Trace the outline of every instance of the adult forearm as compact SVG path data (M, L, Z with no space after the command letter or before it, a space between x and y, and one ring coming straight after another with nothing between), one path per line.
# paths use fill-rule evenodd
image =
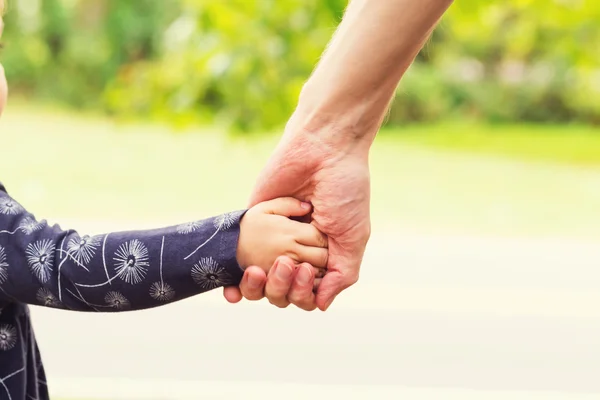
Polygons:
M293 120L295 126L303 130L333 134L345 140L351 138L359 140L370 146L382 123L399 81L425 43L434 27L453 0L352 0L349 5L342 22L323 55L320 62L303 88Z

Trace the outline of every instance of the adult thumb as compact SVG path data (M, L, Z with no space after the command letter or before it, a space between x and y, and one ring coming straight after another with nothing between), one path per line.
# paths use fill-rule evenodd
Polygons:
M326 311L330 306L338 295L354 283L349 283L348 279L341 271L328 271L322 279L317 291L315 302L321 311Z
M262 206L267 213L289 217L300 217L306 215L310 212L311 208L310 204L296 199L291 197L282 197L284 198L279 198L265 202Z

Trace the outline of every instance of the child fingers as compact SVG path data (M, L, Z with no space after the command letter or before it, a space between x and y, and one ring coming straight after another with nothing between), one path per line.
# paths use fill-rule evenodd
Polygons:
M297 254L300 262L305 262L310 264L314 267L321 269L327 267L328 255L328 250L325 248L315 247L302 245L298 245Z
M300 217L308 214L311 210L311 205L291 197L283 197L261 203L259 206L265 213L290 217Z
M310 246L324 248L328 248L328 237L323 233L317 229L314 225L305 223L298 223L295 227L296 231L295 234L297 235L296 240L299 243L306 246Z

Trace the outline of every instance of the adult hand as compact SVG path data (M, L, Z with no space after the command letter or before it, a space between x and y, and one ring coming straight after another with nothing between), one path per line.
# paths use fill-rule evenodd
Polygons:
M235 287L226 288L226 298L234 304L243 298L253 301L259 300L266 296L270 303L280 308L285 308L291 303L304 310L311 311L316 308L315 297L313 290L315 283L319 278L314 273L315 269L309 263L295 264L293 260L286 256L281 256L276 261L267 275L261 268L252 266L247 268L239 288Z
M339 293L357 281L364 250L370 235L368 151L383 121L400 80L453 0L392 0L384 1L352 0L349 4L340 25L310 78L302 88L298 106L277 149L260 176L250 204L283 196L290 196L313 203L312 223L329 237L329 251L328 270L317 291L315 304L324 311ZM239 288L225 288L225 297L230 301L240 301L242 294ZM241 290L248 293L243 280ZM255 273L248 270L247 275L251 278Z
M370 236L370 190L368 160L368 146L361 143L344 140L337 143L334 135L326 139L316 133L295 131L288 123L288 128L273 155L260 175L251 199L251 205L278 197L290 196L313 204L312 223L329 237L328 271L321 282L315 296L307 291L315 277L307 281L303 271L311 271L304 265L296 273L288 263L280 261L272 270L265 285L267 277L254 269L247 270L239 289L234 287L225 288L225 297L231 302L239 301L242 295L253 301L262 297L261 286L265 287L264 295L274 304L283 307L290 302L304 309L314 309L316 305L323 311L327 309L339 293L355 283L359 276L359 271L366 245Z

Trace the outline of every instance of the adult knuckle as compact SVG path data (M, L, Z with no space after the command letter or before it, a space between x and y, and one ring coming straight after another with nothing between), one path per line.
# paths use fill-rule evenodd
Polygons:
M290 258L294 261L298 262L299 260L299 253L294 250L289 249L285 250L284 255ZM290 246L291 248L291 243Z
M299 308L305 311L312 311L316 309L316 304L312 303L310 304L305 304L297 306Z
M348 287L349 287L357 283L359 279L359 271L354 271L352 272L346 276L345 282L345 286Z
M301 306L305 301L305 295L299 292L296 292L292 291L288 296L288 300L293 304L297 306Z
M314 310L316 308L316 304L313 303L315 302L309 301L300 301L302 302L293 303L295 306L303 310L308 311Z
M258 300L258 298L257 294L253 293L249 293L243 292L242 294L244 298L250 301L254 301Z
M370 223L369 223L362 229L360 231L357 235L358 243L359 243L364 246L366 246L366 245L370 239L372 230L371 227Z
M314 309L316 306L314 299L311 292L313 288L310 288L308 293L304 291L292 291L288 296L288 300L297 307L306 310Z
M264 294L262 293L252 293L247 298L252 301L257 301L262 299L263 297L264 299Z
M365 231L364 238L366 243L370 239L372 232L372 228L371 228L370 224L369 224Z
M275 302L271 302L271 304L279 308L286 308L288 307L290 303L286 301L273 301Z
M260 291L249 290L242 288L241 292L243 297L247 299L247 300L254 301L258 300L264 297L264 292Z
M285 308L290 303L288 302L285 296L277 295L266 295L266 297L270 304L271 304L279 308Z

